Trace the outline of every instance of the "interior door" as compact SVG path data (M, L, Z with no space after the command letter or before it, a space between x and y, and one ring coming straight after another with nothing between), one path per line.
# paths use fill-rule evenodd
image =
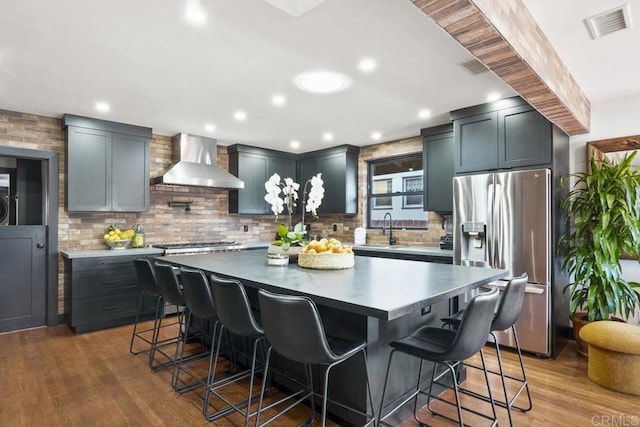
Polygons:
M45 325L46 270L46 226L6 226L0 228L0 333L20 329Z

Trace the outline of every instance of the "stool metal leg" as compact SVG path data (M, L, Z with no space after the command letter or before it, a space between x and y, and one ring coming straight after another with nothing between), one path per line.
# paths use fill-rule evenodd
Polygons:
M265 377L262 384L259 403L256 413L256 427L264 426L270 423L280 416L308 398L313 399L313 387L310 369L305 366L305 375L309 381L305 388L268 405L264 407L264 399L266 386L269 381L267 378L269 370L271 355L273 351L273 347L268 348L265 364ZM260 423L260 414L266 410L291 399L296 399L296 400L280 411L268 419L264 423ZM313 423L314 417L313 410L310 419L306 421ZM303 395L298 398L301 394Z
M153 348L156 342L155 338L158 327L158 320L161 316L162 307L161 305L164 301L160 295L158 298L156 306L156 312L153 327L142 331L138 331L140 313L143 307L145 291L142 291L140 295L140 300L137 311L129 349L130 353L134 355L153 350ZM133 348L135 337L149 344L149 347L142 350L134 351ZM141 335L147 332L152 332L152 338L148 339Z
M522 384L518 392L510 402L515 402L521 392L523 387L526 391L528 402L528 407L524 408L514 405L512 406L524 412L529 412L532 408L532 400L528 383L526 376L521 350L517 333L515 325L513 325L512 328L516 345L522 376Z
M415 420L420 424L422 424L420 420L418 419L417 414L419 408L418 407L418 398L420 390L420 382L423 368L423 364L424 360L420 359L420 364L417 378L416 389L413 414ZM435 370L435 365L434 368Z

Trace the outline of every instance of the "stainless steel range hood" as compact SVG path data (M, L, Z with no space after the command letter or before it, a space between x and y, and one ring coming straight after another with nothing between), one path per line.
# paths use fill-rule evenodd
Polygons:
M159 184L193 186L236 189L244 189L244 182L216 165L217 157L216 139L181 133L172 138L173 146L173 163L158 176L151 178L151 184Z

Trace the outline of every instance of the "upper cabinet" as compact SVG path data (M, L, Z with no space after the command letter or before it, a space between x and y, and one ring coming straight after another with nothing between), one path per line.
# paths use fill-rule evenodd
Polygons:
M454 144L453 123L429 128L422 129L421 133L423 140L423 163L426 169L423 174L424 203L423 206L425 211L446 212L451 212L453 208L453 187L452 182L454 174Z
M288 177L296 179L296 158L294 154L236 144L228 147L229 161L229 172L246 183L244 189L229 191L229 213L256 214L266 214L273 213L264 198L266 192L264 184L274 173L278 173L282 179Z
M303 191L303 187L307 180L318 173L322 173L324 184L325 194L321 205L317 211L321 214L357 214L358 202L358 163L359 147L348 145L343 145L327 149L301 154L298 163L298 176L301 187L300 191Z
M552 132L550 122L518 96L491 103L458 110L451 113L454 126L455 149L454 154L454 173L461 173L536 166L549 166L552 162Z
M282 179L289 177L302 185L298 192L301 200L306 181L320 172L324 182L325 196L317 212L328 214L357 214L358 174L358 161L359 147L345 145L299 155L243 145L233 145L228 148L229 158L229 172L245 182L245 189L229 191L229 212L245 214L272 214L271 209L264 199L266 192L264 185L271 175L278 173Z
M71 212L91 212L96 211L141 212L149 210L150 205L149 186L149 149L152 131L148 128L76 116L66 114L63 119L66 139L66 209Z

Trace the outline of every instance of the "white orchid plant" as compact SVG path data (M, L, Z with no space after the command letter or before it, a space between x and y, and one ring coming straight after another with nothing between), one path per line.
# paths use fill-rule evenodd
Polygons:
M288 216L288 225L284 224L279 224L277 232L279 239L272 243L281 247L286 250L291 246L305 246L304 239L307 232L304 222L306 212L310 213L317 218L317 210L321 203L324 196L323 180L320 172L305 182L303 189L301 222L292 227L292 215L299 199L298 192L301 186L290 178L286 178L282 182L280 176L275 172L265 184L266 194L264 198L270 205L276 217L276 223L285 209ZM309 185L311 185L311 189L307 192Z

